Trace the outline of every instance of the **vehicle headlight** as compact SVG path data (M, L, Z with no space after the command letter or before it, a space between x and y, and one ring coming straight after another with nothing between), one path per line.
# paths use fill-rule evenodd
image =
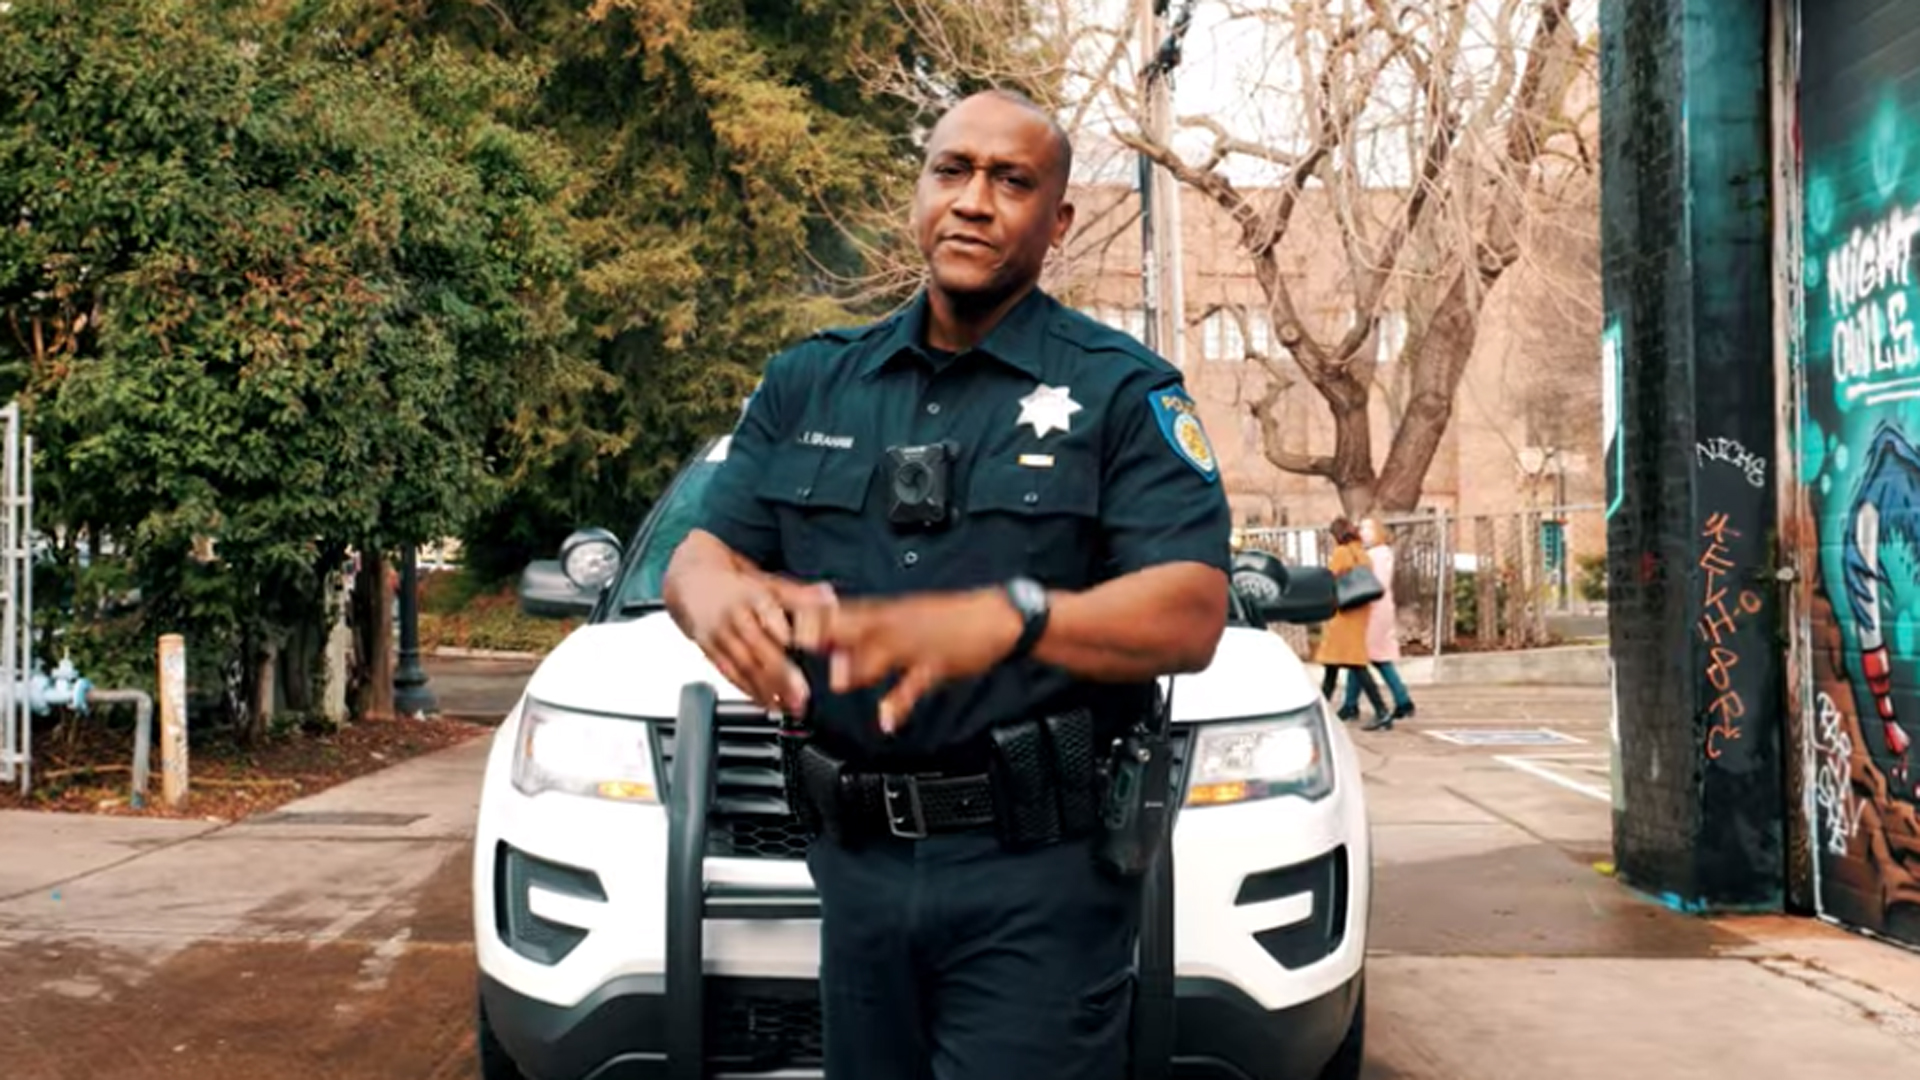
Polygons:
M555 791L619 801L659 803L659 793L655 776L650 724L641 720L589 714L563 709L528 698L523 709L513 763L512 780L514 787L527 796Z
M1297 795L1316 801L1333 790L1333 777L1323 705L1317 703L1290 713L1252 721L1199 725L1191 759L1185 804L1193 807L1233 804L1286 795Z

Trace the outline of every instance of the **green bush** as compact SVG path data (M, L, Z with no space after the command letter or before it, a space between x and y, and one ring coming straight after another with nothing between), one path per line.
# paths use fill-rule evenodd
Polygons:
M1577 595L1583 600L1593 602L1606 600L1608 585L1607 555L1602 553L1581 556L1578 560L1579 571L1576 583Z
M1477 598L1476 573L1472 571L1456 571L1453 576L1453 625L1455 634L1468 637L1477 636L1479 621Z
M430 612L423 608L420 618L420 637L423 650L445 647L491 651L544 653L557 646L578 624L576 620L557 620L533 617L522 612L510 588L473 597L459 610Z
M468 608L476 599L505 590L510 592L513 587L512 580L488 580L466 568L421 574L419 581L419 606L422 614L446 615L459 613Z

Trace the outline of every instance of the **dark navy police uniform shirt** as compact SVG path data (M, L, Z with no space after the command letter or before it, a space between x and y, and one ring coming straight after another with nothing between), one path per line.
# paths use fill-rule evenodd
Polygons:
M829 581L843 598L981 588L1027 574L1050 588L1077 590L1153 565L1186 560L1227 569L1231 523L1218 465L1178 370L1131 337L1066 308L1035 287L976 348L954 357L924 347L925 294L897 315L866 327L821 332L773 359L734 434L726 460L709 489L702 526L758 566L805 581ZM993 725L1079 704L1095 706L1151 692L1151 684L1123 688L1082 683L1062 670L1027 657L927 692L895 735L879 733L876 706L887 685L838 696L827 692L824 663L804 664L814 689L811 719L824 739L866 764L889 767L945 765ZM888 521L892 482L889 447L955 443L948 524L932 531L901 531Z

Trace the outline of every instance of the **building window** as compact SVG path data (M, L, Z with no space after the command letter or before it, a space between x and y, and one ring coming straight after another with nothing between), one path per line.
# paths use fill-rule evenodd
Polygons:
M1122 307L1107 305L1099 305L1085 311L1088 316L1108 327L1125 332L1144 344L1146 333L1146 313L1144 307Z
M1266 310L1260 309L1249 313L1249 335L1251 339L1251 351L1256 354L1271 359L1273 355L1273 340L1270 316Z
M1407 336L1407 325L1404 311L1392 310L1381 313L1376 325L1377 361L1380 365L1388 365L1399 359L1405 347Z
M1272 338L1270 317L1264 309L1226 308L1222 307L1208 314L1203 322L1204 343L1203 354L1207 360L1229 362L1245 361L1250 353L1270 357Z
M1407 329L1405 313L1397 309L1382 311L1376 319L1374 330L1375 360L1378 365L1385 366L1399 359L1406 343ZM1357 320L1357 313L1349 308L1344 326L1350 331Z

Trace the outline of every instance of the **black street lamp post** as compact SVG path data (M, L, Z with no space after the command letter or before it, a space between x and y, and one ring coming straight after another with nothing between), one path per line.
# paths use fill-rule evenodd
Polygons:
M417 574L417 553L414 544L406 544L401 551L399 611L400 639L394 681L394 704L397 714L411 716L438 713L437 701L427 685L429 679L420 663L418 629Z

